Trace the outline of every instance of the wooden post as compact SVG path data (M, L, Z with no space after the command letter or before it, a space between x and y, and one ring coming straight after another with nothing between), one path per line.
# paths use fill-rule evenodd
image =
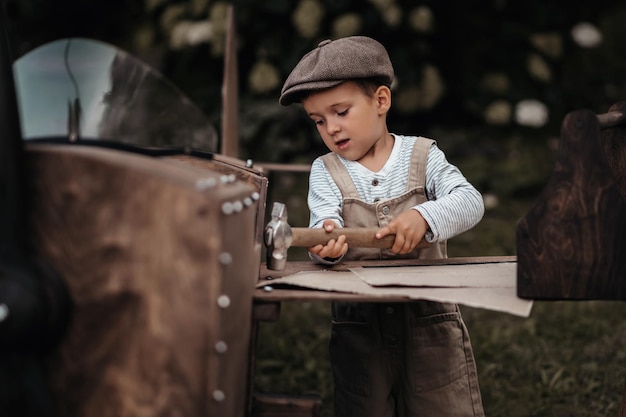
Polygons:
M238 158L238 70L237 51L236 28L235 13L234 6L231 2L228 7L226 41L224 63L224 70L222 92L223 98L221 155Z

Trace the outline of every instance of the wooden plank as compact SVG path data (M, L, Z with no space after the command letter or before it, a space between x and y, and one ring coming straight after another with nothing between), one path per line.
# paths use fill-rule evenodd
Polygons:
M290 164L268 163L263 162L259 163L255 163L255 167L259 168L265 172L284 172L305 173L309 173L311 168L311 164Z
M260 321L277 321L280 315L281 304L277 302L256 302L253 307L253 319Z
M222 130L222 137L221 152L223 155L236 158L238 155L238 142L239 138L238 127L238 71L237 48L235 9L233 4L229 4L227 10L225 51L224 64L224 76L222 89L223 99Z
M474 264L491 263L514 262L518 259L514 256L487 256L485 257L461 257L429 260L421 259L399 259L377 260L349 261L342 262L336 265L323 265L317 264L311 261L293 261L287 262L285 269L280 271L269 270L263 262L260 266L259 278L264 279L271 277L276 278L296 273L302 271L317 271L324 270L347 271L352 268L361 267L403 266L438 265L453 265Z
M219 174L174 161L97 148L72 145L30 145L27 154L32 183L34 236L38 251L66 280L74 302L75 313L67 336L49 362L53 390L65 417L208 416L244 417L249 393L248 381L253 287L258 277L258 261L254 228L257 205L225 216L221 204L248 196L254 189L244 183L237 182L207 190L197 186L199 179L219 178Z
M254 397L254 417L319 417L321 410L321 399L316 396L290 396L275 394L256 393Z
M380 302L408 302L413 301L404 296L355 294L326 291L286 288L275 288L271 286L275 279L305 271L318 271L329 270L346 272L353 268L365 267L404 266L453 265L475 265L493 263L508 263L517 261L515 256L493 256L489 257L463 257L431 260L409 259L385 260L347 261L331 267L314 263L310 261L299 261L287 262L286 268L282 271L268 270L266 264L262 264L259 275L259 283L267 285L255 290L254 297L255 302L304 301L316 301L320 302L341 301Z
M518 223L516 240L518 261L518 295L525 298L586 300L595 299L626 299L626 126L620 125L600 131L597 115L585 110L570 113L564 120L561 136L561 145L551 177L535 205ZM612 111L626 111L626 101L611 107Z

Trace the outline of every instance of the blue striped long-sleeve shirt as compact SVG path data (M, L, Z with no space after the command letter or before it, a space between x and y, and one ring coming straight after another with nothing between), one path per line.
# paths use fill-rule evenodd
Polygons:
M443 152L433 143L428 155L426 171L426 190L427 201L414 207L420 212L429 225L432 232L427 238L431 242L448 239L473 227L481 220L484 213L484 206L482 196L466 179L457 167L448 162ZM379 172L372 172L359 163L339 157L340 161L345 165L355 185L361 199L371 204L377 199L381 200L396 197L407 191L409 167L414 144L418 137L394 135L395 140L392 152L384 167ZM333 219L339 226L344 227L342 216L342 197L341 193L321 159L317 158L312 164L309 182L308 204L310 211L310 227L321 227L325 219ZM378 186L371 186L374 179L378 180Z

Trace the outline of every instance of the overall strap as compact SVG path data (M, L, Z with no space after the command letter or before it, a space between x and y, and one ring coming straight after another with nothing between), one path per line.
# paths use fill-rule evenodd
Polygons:
M353 181L345 166L343 164L339 159L336 154L329 152L321 157L321 159L324 163L328 171L341 192L344 199L349 198L359 199L359 196Z
M407 184L407 191L421 186L425 186L425 181L426 168L429 150L435 142L434 140L421 137L418 137L415 142L412 153L409 172L409 176Z

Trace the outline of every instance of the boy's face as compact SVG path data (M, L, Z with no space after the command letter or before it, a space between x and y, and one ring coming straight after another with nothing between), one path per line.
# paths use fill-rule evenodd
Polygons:
M389 135L386 124L386 115L391 105L391 93L387 87L380 86L370 98L355 82L347 81L335 87L312 94L302 100L303 106L308 115L315 123L318 131L329 150L349 160L359 161L366 156L372 156L378 145L383 143Z

